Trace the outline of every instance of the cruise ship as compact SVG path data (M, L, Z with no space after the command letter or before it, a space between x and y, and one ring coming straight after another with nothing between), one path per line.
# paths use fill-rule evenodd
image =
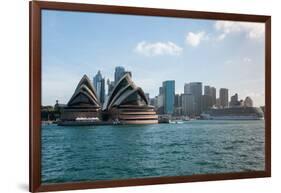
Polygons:
M206 111L201 114L201 118L207 120L259 120L264 119L264 114L261 108L255 107L228 107L230 108L215 109L211 109Z

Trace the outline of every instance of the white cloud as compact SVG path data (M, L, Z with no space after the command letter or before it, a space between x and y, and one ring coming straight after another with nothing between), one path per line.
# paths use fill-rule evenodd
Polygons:
M188 33L186 37L186 43L194 47L198 46L202 40L207 39L207 35L206 37L205 32L202 31L202 32L195 33L191 32Z
M245 57L244 59L243 57L243 62L245 63L249 63L253 60L251 58Z
M167 42L159 42L151 43L144 41L138 43L135 49L136 52L143 55L147 56L166 55L180 55L183 49L174 43L169 41Z
M226 36L226 34L224 33L222 34L220 34L217 39L218 40L223 40Z
M239 61L230 60L226 60L224 63L224 64L229 65L234 65L232 64L237 63L250 64L252 61L252 59L248 57L245 57L238 60Z
M245 33L248 38L251 39L255 40L264 37L265 29L265 25L261 23L246 22L242 22L224 21L217 21L214 26L216 30L222 32L218 37L217 39L219 40L223 40L226 36L232 33Z

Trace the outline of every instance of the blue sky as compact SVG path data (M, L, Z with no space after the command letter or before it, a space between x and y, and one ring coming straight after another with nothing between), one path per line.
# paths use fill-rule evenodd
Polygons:
M115 66L123 66L132 73L134 82L152 96L157 95L159 86L166 80L176 80L176 93L183 93L184 83L199 81L206 85L216 86L218 92L219 88L228 88L231 96L236 92L242 100L247 96L253 98L255 106L264 105L264 23L251 23L209 20L187 19L160 17L123 15L44 10L42 14L42 105L54 105L56 98L62 103L67 103L84 73L92 79L99 69L105 78L113 80Z

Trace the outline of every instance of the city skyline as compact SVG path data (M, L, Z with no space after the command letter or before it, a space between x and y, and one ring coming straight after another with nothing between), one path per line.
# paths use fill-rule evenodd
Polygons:
M217 90L217 96L219 88L229 88L229 97L238 92L242 99L249 95L258 107L264 105L264 26L260 27L261 24L252 23L212 21L204 20L182 19L154 17L132 16L105 14L81 13L49 11L43 10L42 61L42 105L53 104L57 98L62 103L66 103L69 99L75 86L84 73L93 78L99 70L105 79L114 80L114 70L116 66L122 66L133 74L133 80L147 93L152 97L156 96L163 81L168 80L175 80L175 93L184 93L184 84L190 82L201 82L205 85L213 85ZM107 32L115 25L120 25L114 34ZM97 30L91 23L104 23ZM128 26L122 25L124 19ZM77 38L77 32L83 33ZM145 33L141 29L147 30ZM172 29L167 31L163 29Z
M163 101L164 100L167 102L163 102L164 112L168 113L174 112L174 108L178 107L177 106L176 101L176 95L182 96L183 95L193 95L196 104L200 99L200 104L194 107L194 111L199 111L204 110L203 105L205 96L209 96L209 103L207 106L211 107L213 106L220 105L221 107L236 106L241 104L231 104L232 101L238 102L245 101L248 99L252 100L250 96L246 96L244 101L240 96L240 100L236 91L234 95L229 94L229 88L216 88L215 86L205 84L202 82L192 82L184 83L183 88L183 93L175 93L175 80L162 80L162 85L158 87L158 93L156 96L150 97L150 93L145 93L148 100L151 99L155 99L160 96L164 96ZM96 90L99 99L102 104L104 103L108 95L110 95L111 91L108 87L106 93L105 82L106 77L103 77L99 69L92 81L93 85ZM124 75L128 73L131 78L133 73L130 71L126 71L125 67L120 66L116 66L114 73L114 81L110 81L109 77L107 79L110 83L113 88ZM169 110L167 110L164 104L170 102L168 101L172 101L176 104L169 104ZM169 100L165 99L165 95L169 95ZM99 82L103 85L98 85ZM219 104L217 100L220 100ZM169 87L166 86L168 83ZM56 99L56 104L58 101Z

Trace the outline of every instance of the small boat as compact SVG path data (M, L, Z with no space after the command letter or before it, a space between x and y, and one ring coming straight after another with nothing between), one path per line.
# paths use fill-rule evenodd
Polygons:
M171 121L168 123L175 124L183 124L184 122L180 120L174 120L176 121Z
M120 123L119 119L117 119L113 121L113 125L119 125Z

